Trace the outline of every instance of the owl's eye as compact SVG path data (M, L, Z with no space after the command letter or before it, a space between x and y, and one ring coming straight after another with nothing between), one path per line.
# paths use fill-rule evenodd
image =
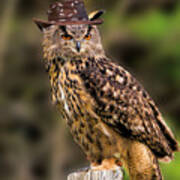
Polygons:
M61 39L67 40L71 40L72 38L73 37L67 34L66 34L61 36L63 38Z
M84 39L86 40L90 40L91 39L91 35L89 34L87 35L86 35Z

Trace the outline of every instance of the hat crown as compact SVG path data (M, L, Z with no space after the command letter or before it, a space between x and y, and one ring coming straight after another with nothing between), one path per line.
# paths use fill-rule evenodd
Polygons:
M47 13L48 15L48 21L34 18L34 21L40 29L41 30L43 30L43 28L46 28L52 25L58 25L62 26L67 25L77 24L98 25L103 23L103 20L99 18L103 13L105 11L94 11L97 13L93 13L93 16L88 17L84 4L83 0L65 0L62 2L55 2L52 4L51 4Z
M85 21L89 21L88 16L85 9L84 2L81 0L67 0L63 2L56 2L50 5L50 7L48 11L48 20L52 22L68 22Z

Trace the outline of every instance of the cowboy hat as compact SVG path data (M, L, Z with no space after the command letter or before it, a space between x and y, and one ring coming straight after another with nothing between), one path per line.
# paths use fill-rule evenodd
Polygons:
M95 25L102 24L103 22L103 20L98 18L105 12L102 10L92 12L88 17L83 0L67 0L63 2L56 2L50 5L50 7L47 13L48 15L48 19L47 21L38 19L33 19L34 21L41 30L51 25L60 25L65 26L63 25L80 24L84 24Z

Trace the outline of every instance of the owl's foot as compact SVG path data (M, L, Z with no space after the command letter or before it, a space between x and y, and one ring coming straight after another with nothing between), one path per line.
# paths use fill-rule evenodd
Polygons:
M118 160L114 158L109 158L111 159L104 159L101 164L93 163L91 163L91 169L94 170L114 170L119 169L120 166L122 166L122 163Z

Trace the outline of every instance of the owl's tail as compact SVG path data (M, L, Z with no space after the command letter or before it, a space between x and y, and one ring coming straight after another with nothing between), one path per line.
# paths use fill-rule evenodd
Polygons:
M128 143L128 147L122 154L121 159L123 164L127 170L129 174L131 180L161 180L163 179L158 162L157 158L156 157L150 149L145 145L139 142L132 142Z

